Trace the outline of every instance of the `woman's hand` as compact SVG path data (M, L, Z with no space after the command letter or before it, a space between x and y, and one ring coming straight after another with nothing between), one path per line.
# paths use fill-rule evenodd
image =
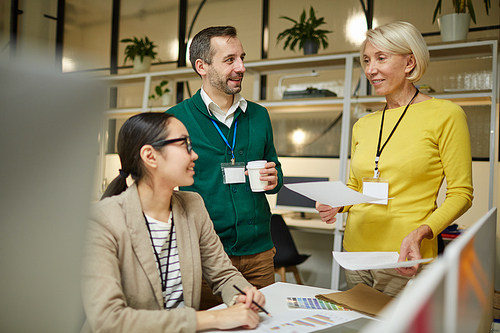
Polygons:
M400 254L398 262L402 262L407 260L416 260L421 259L421 252L420 254L421 243L424 238L429 238L429 239L433 237L433 233L431 229L428 225L422 225L410 233L403 239L400 250ZM406 267L396 268L396 271L400 274L404 276L413 276L418 272L419 264L416 265L411 267Z
M246 295L240 294L236 300L236 304L226 309L210 311L201 311L197 312L197 330L215 329L229 329L239 327L247 329L255 329L259 323L260 319L258 312L259 308L251 301L254 301L262 307L265 305L265 296L254 287L248 287L248 286L243 289Z
M260 318L257 312L246 306L246 303L238 303L226 309L209 311L197 311L197 331L212 329L230 329L240 327L247 329L255 329L259 323Z
M264 307L265 303L265 296L259 291L254 287L248 287L248 286L243 289L246 295L240 294L237 299L235 303L243 303L248 307L257 312L260 310L256 305L251 302L254 301L262 307Z
M334 208L328 205L325 205L318 202L316 202L316 210L318 211L322 221L328 224L333 224L337 220L335 217L341 207L336 207Z

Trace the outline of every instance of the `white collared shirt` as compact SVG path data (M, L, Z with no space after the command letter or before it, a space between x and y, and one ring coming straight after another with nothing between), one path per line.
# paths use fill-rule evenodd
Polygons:
M243 112L246 112L247 106L247 101L238 93L234 95L233 103L227 112L222 111L220 107L214 102L212 100L204 90L202 86L200 94L202 99L207 107L208 111L210 115L214 115L219 121L223 123L229 128L230 128L234 119L234 114L239 106Z

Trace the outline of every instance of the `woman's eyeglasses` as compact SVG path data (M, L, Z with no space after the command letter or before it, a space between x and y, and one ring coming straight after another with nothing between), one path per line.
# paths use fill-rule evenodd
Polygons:
M166 145L177 142L183 141L185 142L188 154L191 154L192 148L192 144L191 140L189 136L187 136L185 137L167 140L161 140L150 144L155 148L160 148Z

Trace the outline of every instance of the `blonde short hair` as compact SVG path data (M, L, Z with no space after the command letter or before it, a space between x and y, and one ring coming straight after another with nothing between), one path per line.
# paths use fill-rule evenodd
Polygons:
M430 55L426 44L421 34L415 26L407 22L400 21L383 25L367 31L366 38L360 47L360 54L362 59L367 41L377 48L395 54L413 54L417 63L407 78L410 82L414 82L419 81L428 67L430 62ZM364 68L364 62L362 61L362 65Z

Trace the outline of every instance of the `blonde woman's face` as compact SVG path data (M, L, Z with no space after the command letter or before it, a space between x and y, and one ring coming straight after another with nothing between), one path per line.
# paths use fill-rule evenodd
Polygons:
M414 58L409 55L401 55L388 52L375 47L369 42L367 42L363 54L364 71L366 76L374 88L377 95L383 95L385 96L397 93L398 91L402 90L406 82L406 78L408 74L414 66L414 61L409 62L409 58Z

